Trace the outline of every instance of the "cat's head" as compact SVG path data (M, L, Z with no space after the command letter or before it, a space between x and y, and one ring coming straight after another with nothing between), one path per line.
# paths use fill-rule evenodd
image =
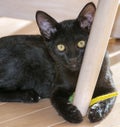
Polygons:
M36 18L38 26L43 37L46 45L51 55L56 62L73 71L79 70L80 66L81 66L82 60L87 42L89 34L94 17L96 8L95 7L93 3L88 3L82 10L77 18L73 20L67 20L59 23L49 15L42 11L38 11L36 14Z

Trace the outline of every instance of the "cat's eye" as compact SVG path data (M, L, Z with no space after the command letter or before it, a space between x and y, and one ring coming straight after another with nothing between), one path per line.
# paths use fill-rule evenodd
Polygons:
M58 50L62 52L65 50L65 45L61 44L58 44L57 47Z
M82 40L78 42L77 45L78 48L84 48L85 46L85 41Z

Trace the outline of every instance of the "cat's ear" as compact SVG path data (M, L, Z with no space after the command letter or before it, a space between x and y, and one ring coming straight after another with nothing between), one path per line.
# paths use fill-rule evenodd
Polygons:
M96 12L96 8L94 4L91 2L89 3L83 8L78 17L77 20L79 22L80 28L90 31L94 18L95 12Z
M51 35L54 35L57 31L57 27L56 27L58 23L57 22L57 21L47 14L45 12L41 11L37 11L36 16L36 20L41 33L42 34L44 38L49 39L53 36Z

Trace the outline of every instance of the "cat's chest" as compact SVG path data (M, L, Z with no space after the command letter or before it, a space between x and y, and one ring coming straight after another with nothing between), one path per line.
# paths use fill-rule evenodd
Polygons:
M64 87L75 89L78 77L79 71L71 71L67 69L61 68L59 68L57 74L58 74L57 78L58 82L61 82L61 85L66 86Z
M78 76L78 72L68 72L66 73L65 71L65 77L71 87L76 87L77 80Z

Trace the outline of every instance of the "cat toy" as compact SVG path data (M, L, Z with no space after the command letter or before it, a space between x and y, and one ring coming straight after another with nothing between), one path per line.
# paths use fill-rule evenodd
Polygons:
M110 93L96 97L92 99L89 106L91 106L102 101L112 98L118 96L118 92L114 92ZM74 92L69 98L69 102L72 103L73 102L74 94Z

